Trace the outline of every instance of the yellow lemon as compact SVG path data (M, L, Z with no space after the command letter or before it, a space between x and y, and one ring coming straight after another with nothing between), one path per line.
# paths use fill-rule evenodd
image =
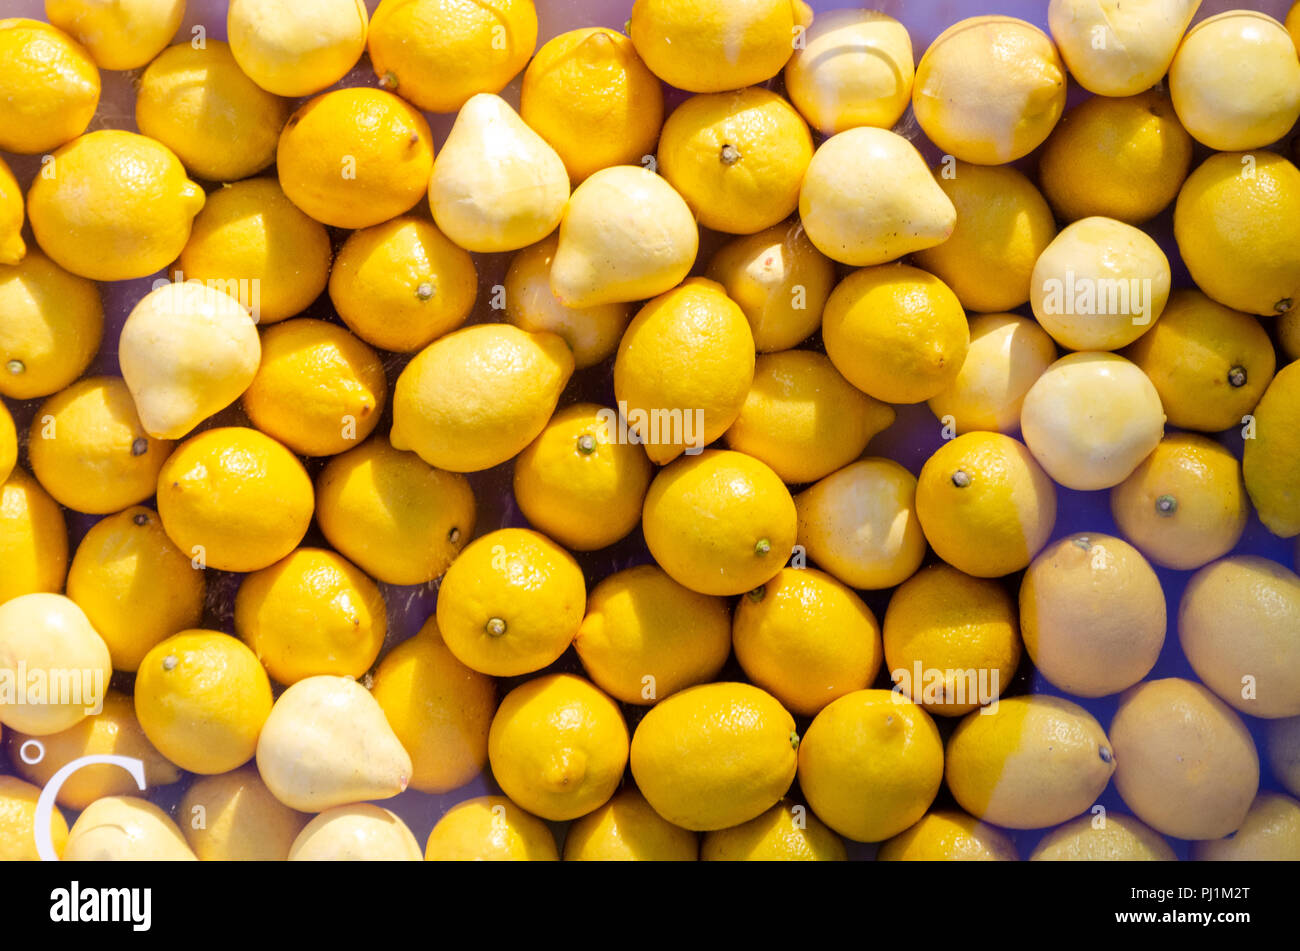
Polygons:
M287 685L312 676L324 674L360 678L372 667L382 648L387 630L385 601L376 584L354 566L330 550L301 547L274 564L244 578L234 602L235 632L253 651L275 681Z
M876 842L897 835L921 818L935 798L943 777L943 746L933 720L919 707L893 691L872 689L852 692L827 705L812 722L800 745L798 760L799 784L813 812L834 831L854 841Z
M1280 317L1277 322L1278 338L1283 353L1292 361L1300 360L1300 310L1294 310Z
M434 152L430 130L423 116L403 100L380 89L346 88L325 93L306 102L289 118L280 135L277 150L278 180L289 200L318 222L342 228L357 229L373 226L408 211L424 197L432 168Z
M907 830L881 844L876 857L878 861L1016 861L1018 857L1012 840L1003 832L964 813L954 810L937 810L929 813Z
M1135 818L1110 811L1103 816L1083 815L1050 831L1040 840L1029 857L1029 861L1175 861L1178 857L1162 836Z
M0 60L5 66L0 72L0 149L25 155L50 151L83 134L95 113L102 89L99 72L88 51L70 36L49 24L26 18L0 19Z
M1261 520L1270 531L1282 537L1300 536L1300 488L1294 476L1300 465L1300 360L1288 365L1275 376L1255 409L1253 438L1246 440L1243 456L1243 473L1247 489Z
M416 635L396 646L384 657L375 672L372 692L399 741L411 754L413 767L409 786L424 793L442 794L461 787L482 773L488 764L488 733L496 707L496 684L491 678L471 670L454 657L443 642L434 617L429 618Z
M1098 533L1068 535L1049 546L1035 558L1025 573L1019 592L1020 622L1025 645L1038 673L1062 690L1076 697L1098 697L1118 693L1143 679L1155 665L1164 642L1167 622L1164 592L1153 569L1135 548L1118 538Z
M85 371L99 348L103 333L104 315L99 290L94 283L65 270L34 249L14 266L0 265L0 311L6 315L0 329L0 394L17 400L50 395L72 383Z
M68 535L63 511L34 478L20 467L15 467L6 482L0 485L0 558L7 568L0 575L0 604L24 594L39 592L56 592L62 590L68 567Z
M1046 14L1052 35L1071 74L1084 88L1100 97L1122 97L1136 95L1161 82L1168 71L1183 36L1201 4L1200 0L1176 0L1158 4L1100 3L1095 0L1050 0Z
M778 476L764 464L740 452L711 450L681 459L661 471L650 485L643 512L643 530L650 553L674 580L700 593L727 596L749 591L771 578L789 558L797 534L797 517L793 500Z
M238 639L216 631L195 629L181 632L157 644L142 660L136 678L134 692L136 714L147 738L164 756L185 770L206 775L222 773L238 768L254 756L260 731L271 711L272 695L268 676L251 649Z
M67 579L67 596L79 605L108 645L114 669L133 673L146 653L156 644L175 633L198 625L203 611L206 587L203 573L167 538L157 513L143 506L134 506L97 522L83 537L72 560Z
M599 687L620 702L639 705L653 704L683 689L712 680L722 668L731 650L731 622L725 600L685 589L656 565L641 565L609 575L594 587L588 599L587 611L573 644L589 676Z
M45 0L44 12L50 23L72 36L85 46L100 68L108 70L132 70L144 66L161 53L182 23L186 8L185 0Z
M500 92L527 64L537 44L538 19L533 0L500 0L491 4L464 3L459 0L382 0L371 21L368 48L373 67L382 87L402 95L426 112L455 112L474 94Z
M543 535L526 529L506 528L482 536L469 545L452 564L440 584L436 616L447 648L467 667L492 676L514 676L542 669L557 660L569 646L581 624L586 604L586 588L581 569L570 554Z
M779 224L753 235L734 238L718 250L709 264L706 276L722 285L725 292L742 310L749 321L756 348L760 353L790 349L804 341L820 327L823 309L835 281L834 265L809 240L800 222Z
M0 486L7 480L17 464L18 453L17 434L13 419L8 409L4 404L0 402Z
M1266 725L1264 744L1264 750L1270 770L1281 786L1293 795L1300 795L1300 717L1271 719Z
M1284 24L1288 31L1296 42L1298 47L1300 47L1300 5L1293 5L1290 9L1285 18Z
M1225 447L1201 435L1180 433L1168 435L1125 481L1111 490L1111 513L1124 536L1158 565L1181 570L1194 570L1232 551L1244 533L1251 512L1239 461Z
M46 400L33 418L28 444L32 472L53 497L68 508L91 514L110 514L150 498L156 490L158 474L174 445L170 441L154 439L145 432L125 383L118 377L93 377L80 380Z
M310 524L314 505L312 483L299 461L277 441L244 426L208 430L183 442L168 459L158 477L157 508L168 537L200 566L229 571L254 571L278 561L295 548Z
M17 264L26 254L27 249L21 233L24 221L24 201L22 192L7 163L0 157L0 265L8 266Z
M262 781L254 766L249 765L227 773L200 777L187 790L179 805L178 820L189 846L201 861L283 861L288 858L291 846L308 821L308 816L291 809L278 801Z
M737 826L705 833L702 841L700 859L706 861L847 861L847 854L843 841L815 817L809 814L806 807L784 800L761 815Z
M696 833L671 824L656 813L636 789L630 787L617 794L604 805L573 823L566 834L563 855L565 861L697 861L701 847Z
M915 263L939 277L951 288L964 308L979 312L1011 311L1030 300L1031 279L1036 261L1056 236L1056 226L1048 202L1028 178L1012 167L989 167L957 162L940 166L935 173L935 180L957 210L956 226L947 241L914 254Z
M1050 537L1056 518L1056 492L1053 484L1024 445L1012 438L998 433L971 432L946 443L928 459L922 469L916 489L916 511L927 540L941 558L959 570L977 577L1000 577L1025 568Z
M1191 857L1194 861L1300 861L1300 801L1279 793L1261 793L1254 801L1241 826L1231 837L1193 843Z
M288 861L421 861L422 853L418 841L407 825L392 811L367 803L356 803L329 808L311 820L291 844Z
M515 500L530 523L571 550L590 551L607 547L633 531L639 523L645 494L650 482L652 466L640 445L618 441L617 411L582 402L558 411L541 433L515 460L513 482Z
M274 178L255 178L222 187L213 192L194 221L190 238L181 252L173 276L176 281L194 279L225 292L249 308L256 323L271 324L299 314L322 294L330 275L331 247L327 230L289 201Z
M409 585L422 584L441 576L473 533L475 522L475 499L465 477L432 468L413 453L395 451L383 437L375 437L357 448L333 458L319 474L316 485L318 522L331 545L373 577L388 584Z
M559 861L559 856L553 834L543 821L525 812L504 796L486 796L461 802L446 812L435 825L426 844L425 857L427 861Z
M895 590L884 617L884 657L896 689L930 713L945 716L961 716L981 706L996 702L1015 674L1021 655L1020 631L1014 601L997 581L969 576L941 562L921 570Z
M316 0L308 5L293 0L230 0L226 24L232 51L241 69L261 87L278 95L294 97L309 95L332 85L350 71L364 53L367 37L368 15L364 0Z
M71 830L61 858L65 861L196 861L195 857L173 819L157 805L135 796L112 796L94 801L78 818Z
M760 355L755 362L754 380L737 419L725 433L728 446L767 463L785 483L812 483L852 462L863 453L871 439L894 423L895 410L850 386L826 356L810 351L793 350Z
M632 774L647 801L664 819L690 830L708 831L727 828L756 818L785 796L796 774L798 739L793 718L772 696L752 685L721 682L688 688L657 704L640 722L632 738L630 758Z
M1091 97L1065 115L1042 149L1039 166L1039 181L1048 200L1066 222L1099 215L1135 225L1151 220L1173 202L1190 170L1193 156L1193 140L1179 122L1169 97L1156 89L1123 98Z
M38 861L40 857L36 845L36 807L41 791L39 787L12 776L0 776L0 861ZM50 838L56 854L61 855L65 848L68 836L68 826L60 810L56 807L50 811Z
M843 280L830 295L823 317L823 338L828 356L849 382L870 396L887 403L909 404L923 402L944 391L958 375L969 348L969 328L960 300L942 280L913 266L899 264L860 269Z
M811 717L831 702L848 693L867 688L876 678L882 658L880 627L870 609L846 585L816 569L783 568L774 578L742 597L736 608L733 627L733 642L736 656L747 677L756 685L768 691L792 713Z
M172 46L151 62L141 77L135 107L136 122L141 132L171 148L191 172L201 179L226 182L246 178L273 163L280 132L289 115L289 103L260 87L239 68L228 44L213 39L197 49L189 41Z

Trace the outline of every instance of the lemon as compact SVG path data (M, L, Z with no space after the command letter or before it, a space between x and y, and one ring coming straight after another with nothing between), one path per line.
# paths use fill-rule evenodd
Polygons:
M777 224L754 235L734 238L717 250L709 264L706 276L722 285L725 292L742 310L749 321L757 351L761 353L784 350L796 346L814 333L821 325L822 312L835 280L834 265L809 240L800 222Z
M1096 0L1050 0L1047 11L1048 25L1071 74L1084 88L1100 97L1124 97L1139 94L1162 81L1185 33L1200 5L1200 0L1177 0L1156 4L1100 3Z
M411 753L413 768L409 786L422 792L440 794L459 788L483 772L488 762L488 739L490 724L497 707L495 681L466 667L454 657L443 642L434 617L430 617L415 636L406 640L386 654L375 672L372 693L401 744Z
M513 487L516 503L530 523L571 550L588 551L605 548L632 532L640 522L642 507L653 469L641 446L618 441L617 411L583 402L558 411L536 439L515 458Z
M1243 535L1251 513L1239 461L1228 450L1206 437L1179 432L1166 437L1128 479L1111 490L1111 512L1122 533L1150 559L1161 566L1182 570L1195 570L1233 550Z
M1281 786L1295 796L1300 790L1300 717L1272 719L1266 725L1264 744L1264 750L1271 772Z
M339 315L353 332L368 343L387 351L414 352L464 323L473 308L478 289L477 271L470 254L452 243L432 223L412 217L401 217L352 233L344 243L329 275L329 295Z
M796 26L806 26L791 0L635 0L629 22L631 39L651 72L670 85L698 94L732 90L766 81L778 74L792 55Z
M505 292L505 316L510 323L530 333L551 332L561 337L573 353L575 369L584 369L602 362L615 352L631 318L631 306L624 301L581 308L568 307L563 305L550 287L550 272L558 242L558 234L553 234L546 239L520 251L512 259L502 286Z
M882 402L907 404L923 402L944 391L958 375L969 348L969 329L960 300L941 279L910 265L897 264L857 270L844 279L829 296L823 316L823 338L829 358L850 383Z
M1099 723L1082 706L1051 695L1030 695L999 699L997 707L970 713L960 722L948 741L945 776L947 785L960 806L976 818L1011 829L1042 828L1067 821L1090 808L1115 773L1117 754Z
M78 818L71 830L61 858L65 861L196 861L195 857L173 819L157 805L135 796L112 796L94 801Z
M278 179L287 197L304 212L323 224L352 229L371 227L408 211L424 197L432 168L434 151L429 127L423 116L403 100L380 89L346 88L325 93L306 102L289 118L280 135L277 150Z
M1174 231L1180 253L1197 287L1220 304L1252 314L1277 315L1289 313L1300 299L1300 170L1278 154L1264 151L1249 153L1225 153L1212 155L1190 175L1179 193L1174 216Z
M174 445L170 441L154 439L145 432L125 383L118 377L91 377L76 382L45 401L33 419L28 444L30 460L34 475L58 502L74 510L92 514L109 514L146 500L156 492L158 474Z
M564 861L695 861L699 858L700 844L697 834L667 822L655 812L636 789L630 787L617 794L604 805L573 823L566 834L564 845Z
M407 585L422 584L441 576L464 544L472 537L475 523L475 499L464 476L433 469L412 453L396 451L381 437L375 437L357 448L332 459L321 472L316 483L317 517L323 533L333 547L376 579L390 584Z
M22 192L7 163L0 157L0 266L16 265L28 251L21 234L24 221L24 204Z
M884 619L884 648L886 665L897 690L930 713L943 716L961 716L985 704L995 703L1014 677L1021 654L1021 639L1015 604L999 582L967 575L941 562L920 570L893 592Z
M1271 532L1282 537L1300 536L1300 488L1294 475L1300 465L1300 380L1300 360L1284 368L1274 377L1254 411L1254 437L1246 440L1243 456L1243 473L1247 489L1261 520Z
M181 770L158 752L146 737L136 717L132 697L112 688L104 694L102 711L61 732L39 737L44 754L36 763L28 763L20 750L32 736L14 731L9 737L11 760L15 769L27 780L41 787L46 786L57 772L73 761L88 756L116 755L141 760L147 786L154 788L170 785L181 779ZM108 762L82 766L66 777L58 792L57 801L68 809L83 810L96 800L106 796L129 795L138 789L133 777L119 766Z
M620 702L639 705L653 704L687 687L710 681L718 674L730 652L732 627L727 605L721 598L701 594L681 586L656 565L641 565L608 575L589 594L586 613L573 644L592 682Z
M964 308L979 312L1011 311L1030 300L1031 279L1036 261L1057 234L1049 203L1027 177L1012 167L988 167L959 162L938 167L934 178L957 210L957 225L947 241L914 254L915 263L939 277L951 288Z
M903 831L922 817L933 801L943 779L943 746L933 720L918 706L888 690L858 690L833 701L816 716L800 744L798 759L799 784L813 812L836 833L856 841L879 842Z
M847 861L847 853L843 842L803 806L784 800L759 816L737 826L706 833L701 844L701 859L707 861Z
M250 428L225 427L208 430L183 442L167 460L158 478L157 508L168 537L200 566L229 571L254 571L278 561L295 548L310 524L314 503L311 481L299 461L278 442Z
M620 33L600 27L571 30L552 38L539 49L524 74L520 98L520 116L554 148L564 162L572 183L579 183L598 170L611 166L640 164L644 156L653 154L663 121L664 107L661 83L639 58L631 39Z
M1241 826L1231 837L1193 843L1191 858L1196 861L1294 861L1300 858L1300 801L1279 793L1261 793L1255 800Z
M7 568L0 575L0 604L24 594L39 592L56 592L62 590L68 567L68 535L63 511L34 478L20 467L15 467L6 482L0 485L0 558Z
M877 861L1016 861L1018 857L1012 840L1003 832L966 814L956 810L937 810L927 814L913 826L882 844L877 852Z
M790 556L797 532L797 517L793 500L778 476L764 464L740 452L712 450L678 460L657 474L646 496L642 527L650 553L669 576L685 586L701 593L727 596L749 591L771 578Z
M185 0L45 0L44 12L51 24L66 32L83 44L100 67L109 70L132 70L144 66L161 53L182 23L186 9Z
M1049 546L1035 558L1024 575L1019 594L1021 628L1025 646L1038 672L1056 687L1076 697L1098 697L1120 692L1142 680L1154 667L1164 643L1167 619L1164 594L1158 577L1139 551L1121 539L1098 533L1068 535Z
M382 649L387 629L385 601L376 584L354 566L330 550L304 547L244 579L234 602L235 632L253 651L275 681L289 685L311 676L326 674L359 678L370 669Z
M108 646L114 669L134 673L146 653L155 645L176 632L198 626L204 609L205 577L166 535L156 512L143 506L134 506L98 521L83 537L75 552L67 579L67 596L79 605Z
M308 816L291 809L276 800L258 775L255 767L250 765L227 773L201 777L188 788L179 805L178 822L190 847L201 861L283 861L288 858L291 846L308 821Z
M941 33L924 53L916 70L911 103L920 127L940 150L966 162L984 165L1006 164L1030 153L1048 137L1064 110L1067 88L1066 69L1051 39L1034 25L1009 16L983 16L960 20Z
M1151 90L1123 98L1092 97L1066 113L1044 146L1039 162L1039 181L1048 200L1063 220L1072 221L1099 215L1136 226L1153 218L1173 202L1192 167L1193 141L1179 121L1167 94Z
M330 275L331 248L328 231L289 201L274 178L255 178L224 186L213 192L194 221L190 238L181 252L173 276L176 281L194 279L221 290L248 306L256 323L271 324L299 314L322 294Z
M736 657L749 680L769 692L795 715L812 716L841 696L867 688L876 678L882 658L880 627L870 609L850 588L823 572L812 569L783 568L774 578L742 597L737 606L733 626L733 641Z
M1285 17L1284 24L1293 39L1297 41L1297 46L1300 47L1300 9L1293 5Z
M681 193L702 225L711 229L736 234L752 234L776 225L796 211L802 179L814 152L811 135L802 118L786 100L758 86L733 92L694 96L677 107L664 124L657 154L660 172Z
M36 808L41 788L11 776L0 776L0 861L38 861L40 857L35 844ZM60 810L56 807L50 811L50 835L56 854L63 854L68 837L68 826Z
M255 654L241 640L216 631L193 629L173 635L152 648L139 665L134 692L136 716L149 741L168 759L187 771L208 775L223 773L245 764L255 754L259 734L272 709L271 685Z
M533 0L498 0L492 4L464 3L457 0L382 0L372 18L367 49L381 86L403 96L426 112L455 112L474 94L500 92L527 64L534 51L538 33L538 19Z
M367 803L333 806L312 819L293 842L288 855L288 861L422 861L422 853L418 841L407 825L392 811Z
M1278 318L1277 325L1279 342L1283 353L1291 360L1300 360L1300 311L1292 311Z
M350 71L364 52L367 37L368 15L363 0L316 0L308 5L289 0L230 0L226 24L232 51L241 69L261 87L278 95L294 97L308 95L332 85Z
M926 538L940 557L959 570L977 577L1001 577L1026 567L1051 536L1057 512L1055 487L1025 446L1011 437L996 433L971 432L946 443L928 459L922 469L916 488L916 512Z
M289 115L289 103L260 87L241 71L227 43L213 40L196 49L190 42L171 46L148 65L140 79L135 108L136 122L141 132L171 148L191 172L202 179L226 182L246 178L273 163L279 134Z
M1184 591L1178 613L1178 634L1185 656L1201 681L1231 706L1243 713L1270 719L1300 715L1300 644L1294 634L1300 629L1300 576L1278 563L1252 555L1237 555L1212 563L1194 574Z
M728 447L751 455L770 466L785 483L812 483L852 462L863 453L871 439L894 423L895 410L849 385L826 356L810 351L792 350L761 355L756 359L754 379L739 416L725 434Z
M461 802L446 812L435 825L426 844L425 857L427 861L503 861L507 860L558 861L559 857L554 838L546 824L525 812L504 796L486 796Z
M25 155L50 151L82 134L95 114L101 91L99 72L88 51L70 36L49 24L26 18L0 18L0 62L5 63L0 75L0 149Z
M1259 761L1253 739L1241 719L1206 687L1188 680L1169 678L1143 682L1124 692L1110 727L1117 764L1114 784L1123 801L1143 822L1162 834L1185 839L1222 838L1241 827L1259 786Z
M1108 811L1104 816L1084 815L1048 832L1038 843L1029 857L1029 861L1175 861L1178 857L1161 835L1133 817Z
M50 395L72 383L87 368L99 348L103 333L104 309L95 283L65 271L38 251L32 250L15 266L0 265L0 309L6 316L0 327L0 394L18 400Z
M493 676L514 676L538 670L554 662L569 647L582 621L586 603L586 587L581 570L570 554L543 535L526 529L504 528L480 537L465 548L452 564L440 584L436 618L447 647L466 667Z
M4 404L0 402L0 486L7 480L17 464L18 453L17 434L13 419L8 409Z
M798 739L793 718L772 696L756 687L742 683L719 682L689 688L671 696L651 709L638 725L632 739L630 761L634 780L651 806L666 820L690 830L707 831L727 828L756 818L785 796L796 774Z

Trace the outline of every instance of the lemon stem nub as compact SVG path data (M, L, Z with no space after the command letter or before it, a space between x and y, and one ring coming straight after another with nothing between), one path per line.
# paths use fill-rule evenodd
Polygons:
M16 375L23 373L25 370L25 366L21 360L13 359L7 362L7 369L11 374Z
M489 619L485 627L488 634L494 637L499 637L504 635L506 631L506 623L502 618L494 617Z
M461 537L461 530L457 527L453 527L448 534L448 539L450 543L454 544L458 543Z
M143 526L149 523L149 517L143 513L137 513L132 519L135 525L139 526Z
M720 154L720 158L722 163L727 166L734 165L740 158L740 153L738 149L732 145L728 144L724 144L721 149Z
M423 282L417 287L416 294L417 298L422 301L426 301L432 298L434 294L434 289L432 284L428 282Z
M595 451L596 445L596 440L591 434L583 434L577 438L577 448L578 452L584 455L588 455Z
M755 546L755 553L760 556L766 556L771 550L771 544L768 538L764 538L759 540Z
M144 437L139 437L134 440L131 447L131 452L132 456L140 456L145 454L148 449L148 442Z
M1284 298L1275 304L1275 312L1278 314L1285 314L1290 312L1294 304L1292 298Z
M1099 752L1101 760L1106 763L1111 763L1113 759L1113 755L1110 749L1104 746L1100 748Z
M761 585L751 590L747 595L750 600L755 603L760 602L764 599L766 593L766 589L765 585Z
M163 669L169 671L174 669L178 664L178 658L174 655L169 655L164 658L162 663Z
M391 71L387 71L379 81L380 88L390 91L397 89L399 82L397 76Z
M1178 505L1176 498L1171 495L1162 495L1156 501L1156 509L1159 514L1164 515L1172 515L1177 511Z
M962 470L957 470L952 476L952 481L953 485L959 488L965 488L971 485L971 476Z
M792 748L797 750L800 742L800 737L797 731L791 731L789 738Z
M1248 377L1246 369L1240 366L1235 366L1229 371L1228 380L1231 386L1235 388L1239 388L1245 385L1248 381Z

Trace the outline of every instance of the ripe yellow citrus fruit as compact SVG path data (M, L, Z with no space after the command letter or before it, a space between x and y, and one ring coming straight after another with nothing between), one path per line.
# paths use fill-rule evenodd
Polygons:
M927 814L913 826L882 844L877 852L877 861L1016 861L1017 856L1014 844L1007 834L958 810L937 810Z
M104 313L99 291L94 283L65 270L34 249L14 266L0 265L0 310L6 315L0 329L0 394L18 400L50 395L72 383L86 369L99 348L103 333Z
M564 861L697 861L701 847L696 833L671 824L656 813L635 788L629 787L617 794L601 807L574 822L566 834L564 848Z
M1279 793L1261 793L1254 801L1241 826L1231 837L1194 843L1190 857L1196 861L1300 861L1300 801Z
M7 163L0 158L0 265L10 266L18 263L27 252L26 244L21 234L25 217L23 194Z
M146 65L166 47L183 21L185 13L185 0L47 0L44 12L50 23L72 36L85 46L100 68L108 70L132 70Z
M17 463L18 454L17 433L13 419L7 407L0 403L0 485L9 478Z
M1131 816L1108 812L1104 816L1083 815L1050 831L1040 840L1029 857L1029 861L1174 861L1178 857L1160 834Z
M806 807L784 800L752 820L730 828L706 833L701 844L700 859L706 861L846 861L847 855L843 841L809 812Z
M179 825L190 847L201 861L285 861L295 840L309 820L308 816L279 802L262 781L254 766L249 765L227 773L199 778L187 790L179 805L178 814Z
M310 95L335 83L351 70L365 50L368 16L364 0L316 0L308 5L292 0L230 0L226 24L232 50L242 70L261 87L282 96L296 97Z
M433 828L426 845L425 855L426 861L559 861L554 836L544 822L525 812L504 796L487 796L461 802L446 812Z
M28 154L50 151L82 134L95 114L101 91L99 72L88 51L74 39L50 24L24 18L0 19L0 60L4 65L0 72L0 150Z
M1300 360L1288 365L1275 376L1254 411L1254 437L1246 440L1243 455L1243 474L1248 492L1261 520L1270 531L1282 537L1300 536L1300 486L1294 476L1300 463Z
M12 776L0 776L0 861L37 861L41 858L35 843L36 807L42 789ZM68 826L60 810L56 806L50 812L50 835L56 854L62 855L68 838Z
M56 592L62 590L68 567L68 535L63 511L33 477L20 467L15 467L0 488L0 550L6 569L0 576L0 604L24 594L40 592Z

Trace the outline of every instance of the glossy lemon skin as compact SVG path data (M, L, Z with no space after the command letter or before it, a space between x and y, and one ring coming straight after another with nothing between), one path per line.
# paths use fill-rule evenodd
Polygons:
M425 861L559 861L559 855L553 834L544 822L521 809L505 796L487 796L463 801L446 812L431 831L425 850Z
M0 553L7 567L0 577L0 604L22 595L37 592L56 592L62 590L68 569L68 538L66 520L62 509L29 473L16 466L0 489Z
M701 861L847 861L847 854L842 840L802 806L796 806L786 799L755 819L730 828L706 833L701 844Z
M368 22L367 6L360 0L322 0L306 5L288 0L232 0L228 7L226 25L232 51L241 69L261 87L280 96L295 97L313 94L341 79L357 62L365 50Z
M696 861L700 856L700 842L697 834L669 823L655 812L635 788L629 787L618 793L603 806L576 821L570 827L564 839L564 861Z
M104 311L98 287L91 281L63 269L39 251L32 249L15 266L0 265L0 307L7 316L0 330L0 394L19 400L47 396L69 385L83 373L98 351L103 335Z
M1017 855L1013 842L1004 832L957 810L937 810L929 813L913 826L882 844L877 853L877 861L1016 861Z
M0 75L0 150L24 154L35 154L50 151L74 139L85 131L94 115L100 98L101 82L98 69L90 54L82 45L59 29L49 24L26 18L0 19L0 59L5 63Z
M36 807L41 791L39 787L12 776L0 776L0 861L40 861L35 840ZM68 826L60 810L56 806L50 813L50 835L56 854L62 854L68 838Z

